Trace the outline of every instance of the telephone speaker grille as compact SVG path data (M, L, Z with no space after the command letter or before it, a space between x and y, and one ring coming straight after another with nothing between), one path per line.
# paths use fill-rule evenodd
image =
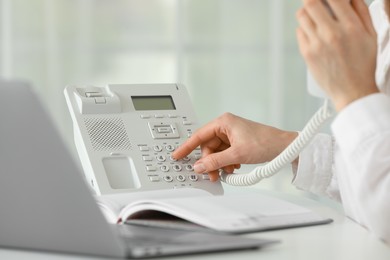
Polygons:
M96 150L104 151L121 150L131 150L131 144L125 129L123 122L120 118L85 118L84 121L86 127L93 147Z

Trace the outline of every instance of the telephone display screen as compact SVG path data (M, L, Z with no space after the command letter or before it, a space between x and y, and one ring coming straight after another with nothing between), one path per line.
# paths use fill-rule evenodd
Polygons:
M133 102L134 106L137 111L140 110L176 110L176 109L175 105L171 96L132 96L131 98Z

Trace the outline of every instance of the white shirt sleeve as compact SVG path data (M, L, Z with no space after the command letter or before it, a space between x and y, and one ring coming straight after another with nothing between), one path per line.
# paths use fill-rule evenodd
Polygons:
M368 227L371 230L379 237L390 243L390 227L389 223L390 217L390 98L383 94L373 94L354 102L341 111L336 118L332 125L332 130L340 149L337 155L338 161L335 162L335 167L342 200L346 214L364 226Z
M293 180L293 184L299 189L309 191L315 194L321 195L325 195L335 200L340 201L340 196L336 177L333 173L333 160L335 145L334 140L331 135L323 134L317 134L309 145L300 153L297 171Z

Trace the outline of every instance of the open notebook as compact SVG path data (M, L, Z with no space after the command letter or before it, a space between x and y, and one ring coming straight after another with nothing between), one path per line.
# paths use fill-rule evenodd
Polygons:
M331 219L323 217L308 209L280 199L269 196L257 194L250 194L215 196L203 190L197 189L179 189L167 191L151 191L127 194L121 194L105 195L97 197L98 204L109 223L127 223L178 229L203 230L208 230L229 233L243 233L268 230L312 225L330 223Z

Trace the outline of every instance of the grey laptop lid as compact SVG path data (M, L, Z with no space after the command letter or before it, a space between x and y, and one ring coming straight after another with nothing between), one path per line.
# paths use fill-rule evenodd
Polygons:
M112 256L124 256L125 250L121 248L119 240L107 224L85 186L77 166L70 155L46 112L43 108L33 90L25 83L0 81L0 207L0 246L15 247Z
M169 255L254 248L269 244L275 241L236 237L206 233L168 230L124 225L115 227L107 224L85 184L80 172L46 112L28 84L17 82L8 82L0 81L0 221L0 247L9 247L115 257L144 257L162 255Z

